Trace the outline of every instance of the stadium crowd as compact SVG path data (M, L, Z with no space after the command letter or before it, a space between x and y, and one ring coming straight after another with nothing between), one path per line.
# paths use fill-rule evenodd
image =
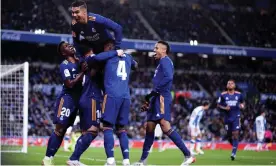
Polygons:
M200 74L188 74L184 77L176 72L175 77L173 93L174 95L174 101L172 107L172 123L174 128L180 132L183 139L185 140L189 140L188 127L189 117L193 109L204 101L209 100L211 103L211 107L206 113L202 121L201 127L203 132L203 139L209 141L215 139L222 140L225 133L223 122L223 114L216 106L217 93L210 93L210 96L197 97L195 98L187 96L176 95L176 91L196 91L203 90L199 88L210 87L207 91L219 90L219 92L223 91L228 78L230 78L226 75L211 75L202 77ZM53 128L51 120L54 114L53 109L55 105L55 98L58 93L56 88L52 88L62 83L57 69L58 65L53 65L51 69L43 67L43 65L31 65L30 82L29 115L29 135L38 136L46 136L50 134ZM144 94L138 94L133 90L136 88L144 89L151 88L150 80L153 74L153 70L143 68L132 75L131 84L131 114L129 118L130 122L129 129L129 137L133 139L139 139L144 137L145 133L144 123L146 116L146 112L140 112L140 107L144 98ZM276 141L276 122L275 120L276 116L275 111L276 105L276 101L274 100L261 101L259 96L257 95L253 97L247 96L246 103L246 109L243 111L241 119L242 124L241 141L254 142L255 138L253 132L254 119L259 111L265 109L267 113L268 130L271 130L274 136L273 140ZM231 78L245 82L252 83L259 92L266 92L266 90L275 88L275 84L269 84L270 80L269 78L259 76L252 79L253 80L239 76L231 77ZM41 84L48 85L53 85L51 90L41 90ZM205 80L199 79L201 78L208 78ZM262 81L262 84L257 83ZM265 85L266 89L262 87ZM215 79L212 81L209 79Z

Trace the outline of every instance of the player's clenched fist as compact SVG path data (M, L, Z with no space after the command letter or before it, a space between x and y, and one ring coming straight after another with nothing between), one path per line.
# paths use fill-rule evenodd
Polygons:
M121 56L125 56L124 53L125 52L121 49L117 50L115 51L117 51L117 55L121 57Z
M88 64L85 62L84 61L81 65L81 71L84 72L88 70Z
M142 106L140 110L141 110L141 112L147 111L149 108L149 103L147 102L145 102Z

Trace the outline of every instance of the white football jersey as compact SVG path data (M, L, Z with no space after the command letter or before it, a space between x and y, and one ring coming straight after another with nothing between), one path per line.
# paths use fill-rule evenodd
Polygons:
M204 106L199 106L195 108L192 113L190 118L189 125L192 126L196 127L199 126L199 123L202 117L204 112L203 107Z
M265 116L258 116L255 121L256 132L265 132L266 120L264 117Z

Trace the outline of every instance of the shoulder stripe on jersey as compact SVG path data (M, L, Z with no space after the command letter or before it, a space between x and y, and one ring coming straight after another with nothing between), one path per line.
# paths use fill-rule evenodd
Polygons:
M90 21L96 21L96 17L92 16L89 16L88 19Z
M225 91L220 94L227 94L227 91Z
M65 60L64 59L63 64L67 64L66 65L69 63L67 62L69 61Z
M234 92L240 94L241 94L241 92L237 91Z

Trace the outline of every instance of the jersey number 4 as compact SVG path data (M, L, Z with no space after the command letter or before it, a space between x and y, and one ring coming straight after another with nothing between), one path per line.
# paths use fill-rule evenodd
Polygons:
M117 76L122 78L122 80L126 80L127 76L126 69L125 61L119 61L117 69Z

